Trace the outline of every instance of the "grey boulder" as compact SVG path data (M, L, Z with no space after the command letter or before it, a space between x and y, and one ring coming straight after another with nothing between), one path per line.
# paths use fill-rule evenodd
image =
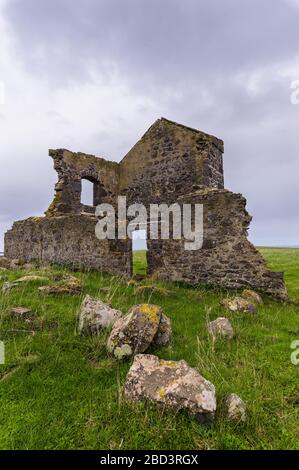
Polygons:
M104 303L100 300L92 297L87 294L81 305L80 311L79 320L78 330L80 334L98 334L99 331L105 328L110 327L122 316L122 312L118 310L114 309L109 305Z
M228 339L232 339L234 335L234 332L232 326L230 322L227 318L223 317L220 317L215 320L208 323L208 331L210 335L213 339L215 339L219 336Z
M175 412L182 410L186 410L201 423L209 422L213 420L216 409L216 403L215 388L213 384L205 379L194 369L189 366L184 360L178 361L170 361L160 360L157 356L149 355L139 354L135 356L133 364L130 369L127 376L124 388L124 395L126 399L134 403L143 402L150 402Z
M230 421L237 422L244 422L246 419L246 409L247 409L246 405L242 399L237 395L233 393L227 396L225 402L227 416Z

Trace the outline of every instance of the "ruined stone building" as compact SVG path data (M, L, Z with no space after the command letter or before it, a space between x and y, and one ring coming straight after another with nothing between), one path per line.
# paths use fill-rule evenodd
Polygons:
M204 283L232 288L247 286L261 290L278 298L286 298L286 293L282 273L268 271L262 256L247 239L247 232L251 218L245 209L246 201L243 196L224 189L223 168L223 142L216 137L162 118L157 120L119 163L63 149L50 150L58 176L54 199L43 217L35 217L16 222L5 236L5 257L18 258L25 261L37 260L57 263L83 269L93 269L128 277L132 275L132 240L98 240L95 235L96 218L94 214L94 206L107 201L116 207L117 195L127 196L128 204L141 203L148 207L150 203L168 203L191 204L200 203L204 204L204 243L202 249L195 251L185 251L184 240L147 240L147 253L148 273L162 279L192 283ZM93 207L81 204L81 189L84 178L93 183Z

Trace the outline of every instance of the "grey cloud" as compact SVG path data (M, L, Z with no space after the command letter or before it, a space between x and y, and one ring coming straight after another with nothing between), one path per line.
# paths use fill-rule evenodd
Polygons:
M297 201L298 197L299 147L298 132L299 106L291 106L289 99L289 78L277 74L276 68L294 60L298 54L298 21L299 9L288 1L234 0L150 0L75 0L9 0L4 13L4 17L14 37L14 59L22 62L28 73L55 88L68 89L74 81L83 86L94 81L94 73L99 74L103 83L121 79L137 94L141 92L159 105L159 115L153 115L143 103L135 117L136 129L132 129L127 137L117 137L113 125L90 135L90 145L97 154L121 158L149 124L149 117L156 118L162 115L217 135L225 140L225 167L226 187L242 193L248 198L248 209L254 216L253 228L250 233L255 242L277 243L274 234L284 242L293 244L296 236L299 244ZM40 157L30 158L31 148L24 148L30 169L38 168L40 178L36 181L34 172L10 191L6 181L1 184L0 197L9 196L10 202L3 211L5 218L17 218L44 210L52 198L52 183L55 176L49 164L42 163L38 158L46 158L48 142L46 138L40 142ZM63 110L47 109L49 120L57 122L57 133L63 123L68 126L70 143L74 140L71 121L64 118ZM264 71L256 93L250 93L245 80L259 70ZM12 141L11 158L18 160ZM82 147L73 150L91 150ZM121 116L117 125L122 126Z
M37 73L46 73L49 79L64 82L70 79L89 80L89 66L93 64L109 74L109 63L115 62L123 73L137 84L141 78L143 87L166 81L179 84L200 81L205 77L211 79L213 74L223 74L223 78L234 71L265 65L277 60L290 58L297 52L298 36L298 10L282 0L265 1L213 0L162 0L124 0L53 0L49 1L31 0L9 0L6 9L6 18L16 35L19 51L28 66Z

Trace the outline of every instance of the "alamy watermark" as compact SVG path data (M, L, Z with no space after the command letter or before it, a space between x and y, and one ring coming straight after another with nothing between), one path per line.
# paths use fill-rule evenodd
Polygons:
M290 96L290 98L291 104L296 105L298 105L299 103L299 80L294 80L291 84L290 88L293 90Z
M291 349L294 350L291 354L291 363L294 365L299 365L299 340L294 340L291 344Z
M169 206L166 204L149 204L149 212L143 204L133 204L127 207L126 196L118 196L117 220L116 217L116 212L113 206L107 203L98 205L96 208L95 214L99 219L95 229L97 238L101 240L108 239L112 240L116 239L120 240L124 240L128 237L132 240L133 232L137 230L146 230L148 235L151 240L156 240L158 239L167 240L171 238L177 240L184 239L184 249L189 251L202 249L203 243L203 204L182 204L174 203Z
M0 341L0 365L6 364L5 363L5 345L3 341Z
M5 86L4 82L0 81L0 105L4 105L5 103Z

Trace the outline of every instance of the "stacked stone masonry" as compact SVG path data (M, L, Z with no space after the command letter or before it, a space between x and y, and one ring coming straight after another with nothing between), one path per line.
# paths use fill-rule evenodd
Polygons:
M162 118L155 122L119 164L93 156L61 149L49 151L58 175L54 199L43 217L29 219L15 223L5 236L5 256L12 260L16 258L26 261L52 262L80 269L92 269L130 277L132 273L132 240L98 240L95 235L95 227L97 220L94 215L95 206L101 203L110 203L117 209L117 196L127 196L127 204L142 203L148 210L151 203L204 204L204 242L201 250L189 251L184 250L184 240L147 240L148 273L162 279L181 281L194 284L202 283L231 288L249 287L263 291L279 299L286 299L287 295L282 274L269 271L262 256L246 238L251 218L245 209L246 201L243 196L224 189L223 166L223 142L215 137ZM81 203L81 189L84 178L93 183L93 206L86 206Z

